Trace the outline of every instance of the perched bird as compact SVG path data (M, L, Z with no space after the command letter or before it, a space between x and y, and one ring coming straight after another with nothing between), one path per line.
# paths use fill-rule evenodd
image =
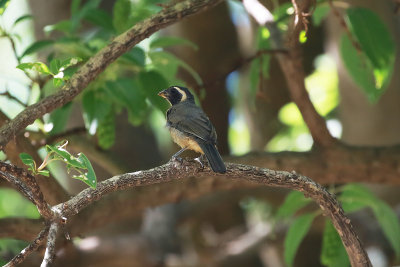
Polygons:
M173 159L177 158L186 148L205 155L213 171L220 173L225 173L226 169L225 165L216 147L217 141L217 135L214 127L209 119L200 107L196 106L194 97L187 88L178 86L172 86L158 93L158 95L166 99L171 105L166 114L167 120L167 126L174 142L178 144L182 149L172 156Z

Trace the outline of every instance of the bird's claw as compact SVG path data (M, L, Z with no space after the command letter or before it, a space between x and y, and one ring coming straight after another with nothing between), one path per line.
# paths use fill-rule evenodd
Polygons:
M194 160L200 164L202 171L204 168L204 164L202 162L202 156L195 158Z
M183 159L181 157L173 156L171 159L171 161L176 161L182 164L183 163Z

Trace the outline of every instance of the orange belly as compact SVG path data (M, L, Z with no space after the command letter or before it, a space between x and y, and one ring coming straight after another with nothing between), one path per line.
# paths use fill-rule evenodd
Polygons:
M182 148L186 148L202 154L204 154L204 153L201 148L196 141L193 140L183 134L183 133L176 129L171 127L169 127L169 130L172 138L174 142L180 146Z

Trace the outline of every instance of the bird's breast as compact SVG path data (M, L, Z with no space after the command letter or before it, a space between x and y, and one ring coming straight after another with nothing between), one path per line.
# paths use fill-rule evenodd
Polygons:
M188 136L182 132L172 127L168 127L169 130L172 138L174 142L180 146L182 148L187 148L194 151L199 153L204 154L198 143Z

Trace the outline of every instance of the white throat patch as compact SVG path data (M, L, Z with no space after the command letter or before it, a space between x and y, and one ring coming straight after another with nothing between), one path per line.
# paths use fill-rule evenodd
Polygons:
M173 87L177 90L178 90L179 93L181 93L182 97L180 101L181 102L187 99L187 94L184 92L186 91L184 91L178 87Z

